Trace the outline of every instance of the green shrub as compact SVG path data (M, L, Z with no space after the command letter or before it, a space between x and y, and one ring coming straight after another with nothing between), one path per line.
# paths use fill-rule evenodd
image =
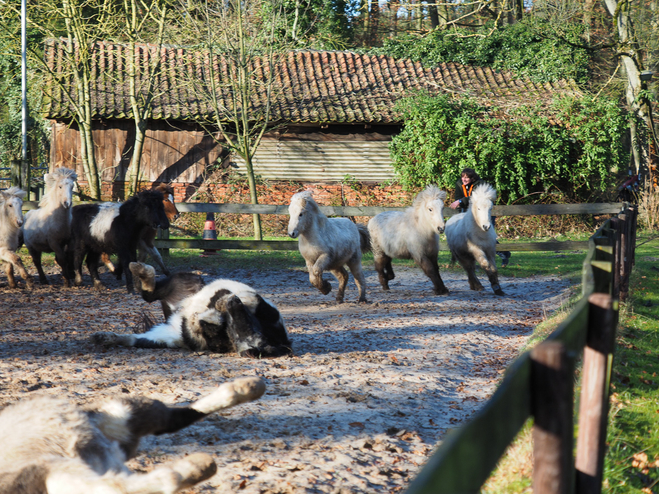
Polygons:
M626 117L613 101L586 98L556 101L549 110L536 107L520 107L509 111L504 119L494 108L487 109L470 99L454 99L449 96L432 97L423 95L400 102L399 109L403 112L405 124L401 133L394 138L390 146L394 167L401 182L407 188L422 187L432 182L451 191L463 167L472 167L496 188L503 202L508 203L533 194L537 200L548 195L558 195L561 201L592 199L592 193L600 194L615 183L617 167L627 163L628 157L621 143L629 125Z

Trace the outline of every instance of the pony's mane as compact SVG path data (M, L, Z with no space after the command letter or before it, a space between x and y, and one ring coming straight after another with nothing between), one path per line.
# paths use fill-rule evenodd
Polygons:
M12 197L17 197L22 200L26 195L26 191L22 190L19 186L13 186L8 189L4 190L0 195L0 203L3 203L6 199L10 199Z
M77 180L77 175L75 171L67 168L60 167L55 169L52 173L49 173L44 176L44 180L46 185L46 192L39 203L39 207L43 207L47 206L54 196L56 190L55 185L59 182L70 178L73 181Z
M174 190L171 184L163 183L158 184L160 185L154 186L153 186L151 190L159 191L166 195L174 195Z
M447 198L447 193L434 185L429 185L414 198L413 202L413 206L416 210L428 201L439 200L443 201Z
M313 190L308 189L297 193L292 196L290 205L297 205L302 207L304 203L311 205L312 209L319 210L317 204L313 198Z
M486 183L481 183L475 187L472 193L471 197L470 204L474 202L479 202L483 200L488 200L494 203L496 199L497 195L496 191L490 184Z

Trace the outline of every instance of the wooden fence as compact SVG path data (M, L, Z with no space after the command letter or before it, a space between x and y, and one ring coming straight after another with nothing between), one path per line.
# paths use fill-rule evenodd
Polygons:
M493 395L469 423L449 434L408 488L407 494L455 494L478 493L508 446L513 440L528 418L533 417L534 466L533 479L534 492L538 494L601 493L602 477L608 415L609 387L618 314L618 300L626 299L630 272L634 261L637 209L626 206L622 213L606 222L589 240L589 248L583 267L583 296L565 321L543 342L521 356L508 368L500 385ZM583 353L576 461L573 457L573 440L575 428L573 417L575 364Z
M156 247L163 249L177 248L182 249L218 250L225 249L267 250L298 250L297 241L263 241L247 240L169 239L169 232L163 232L155 242ZM625 207L624 203L591 203L588 204L538 205L518 206L493 206L493 216L565 215L570 214L617 214ZM217 204L211 203L177 203L177 207L180 212L231 214L267 214L288 215L288 205ZM529 251L587 250L589 245L587 241L579 242L568 241L564 242L546 242L503 244L497 244L497 250ZM320 206L321 211L328 216L374 216L381 212L393 210L402 210L406 208L378 207ZM457 213L453 209L445 208L444 213L447 218ZM444 242L440 244L440 250L448 250Z

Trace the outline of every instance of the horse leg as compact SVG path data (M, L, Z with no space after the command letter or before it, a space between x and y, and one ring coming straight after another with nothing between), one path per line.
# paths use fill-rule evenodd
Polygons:
M418 263L424 272L429 278L433 284L434 288L434 295L446 295L450 292L446 287L440 275L436 257L434 260L424 255L418 262Z
M495 294L501 296L505 295L500 286L498 280L498 272L496 268L496 264L494 260L494 254L490 255L483 254L483 255L478 257L477 260L482 269L486 272L492 288Z
M11 288L16 288L17 286L16 282L15 281L12 264L9 262L4 262L3 265L7 278L8 282L8 286Z
M355 282L359 291L359 297L358 302L362 302L364 303L368 302L366 298L366 286L365 277L363 273L361 262L361 258L357 260L353 260L349 261L348 266L355 280Z
M63 285L66 288L70 287L70 273L69 262L65 248L65 247L59 244L55 244L57 245L53 245L53 250L55 254L55 258L57 263L60 267L62 271L62 275L64 279ZM39 253L39 262L41 256Z
M374 257L375 264L375 268L378 273L379 282L384 290L390 290L389 286L388 281L394 279L394 275L393 270L391 266L391 258L383 254L380 254Z
M145 239L141 239L139 245L139 254L138 259L140 262L144 262L148 253L160 268L165 275L169 276L171 273L164 264L164 262L157 248L153 245L152 240L150 243Z
M319 290L324 295L329 294L332 288L331 285L328 281L323 279L322 275L329 264L329 256L326 254L322 254L312 266L308 266L309 270L309 277L311 284Z
M42 285L48 285L49 281L44 272L42 265L41 259L42 259L42 252L31 248L27 248L32 258L34 264L38 272L39 280Z
M86 264L93 282L93 287L98 290L105 288L100 279L98 272L98 268L100 259L100 254L91 251L87 253Z
M385 266L385 276L387 280L392 280L396 277L395 276L392 265L392 258L391 258L387 256L387 260Z
M484 290L484 288L476 276L475 271L475 260L470 255L468 258L462 257L458 257L458 260L467 273L470 289L476 291L480 291Z
M76 286L83 286L82 273L82 266L83 260L86 254L85 250L82 244L80 242L73 246L74 252L73 258L74 278L74 282Z
M0 259L3 259L9 263L9 269L5 264L5 270L7 274L8 281L11 288L16 288L16 284L13 271L14 267L25 281L28 289L34 289L34 282L31 276L27 272L20 257L15 252L5 249L0 249Z
M339 285L336 297L336 301L341 304L344 300L345 289L346 289L349 277L347 270L343 267L340 267L329 271L336 277L339 282Z

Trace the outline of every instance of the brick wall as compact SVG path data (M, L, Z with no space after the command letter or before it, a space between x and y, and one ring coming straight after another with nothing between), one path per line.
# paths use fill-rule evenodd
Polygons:
M288 204L292 195L299 191L311 188L315 190L314 198L320 205L371 206L405 206L410 205L416 191L405 191L398 185L364 184L359 183L349 184L298 183L286 182L268 182L267 185L257 185L259 203L277 205ZM249 189L246 184L202 184L172 183L175 193L175 202L250 203ZM104 200L120 200L124 184L118 183L102 182L102 196ZM84 191L87 185L85 181L79 181L79 187ZM149 188L154 184L146 183L143 188Z

